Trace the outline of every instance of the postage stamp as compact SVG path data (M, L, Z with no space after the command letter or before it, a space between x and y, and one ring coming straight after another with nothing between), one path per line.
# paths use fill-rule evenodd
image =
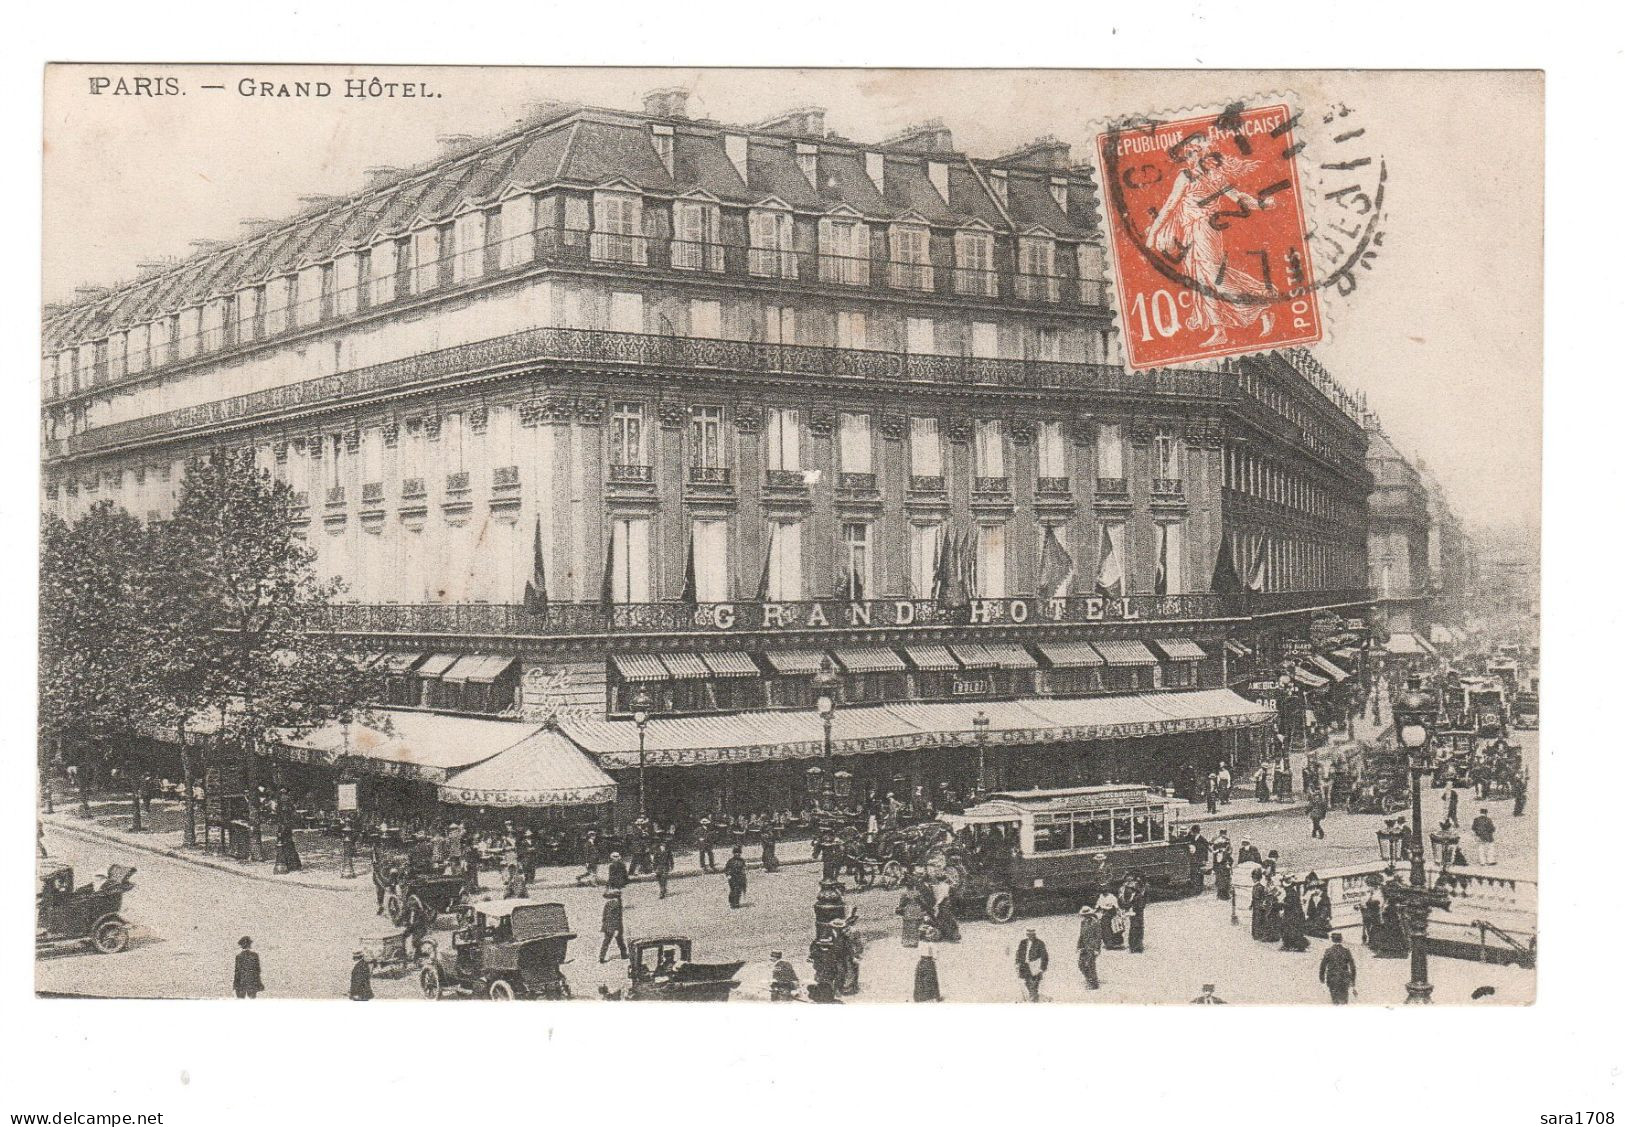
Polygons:
M1311 255L1308 212L1297 163L1303 144L1293 138L1298 119L1287 104L1249 107L1237 103L1220 112L1166 121L1143 119L1116 123L1094 137L1101 172L1104 218L1113 266L1124 358L1136 370L1314 343L1323 338L1322 314Z

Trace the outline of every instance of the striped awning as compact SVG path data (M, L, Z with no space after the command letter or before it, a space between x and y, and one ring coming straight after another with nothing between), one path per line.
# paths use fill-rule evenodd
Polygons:
M670 675L666 667L656 655L644 654L611 655L611 660L616 670L623 680L630 682L661 681L669 679Z
M1135 640L1115 640L1097 641L1091 643L1110 666L1155 666L1158 660L1142 642Z
M457 773L438 787L440 801L473 806L518 807L581 806L614 802L617 785L592 759L559 733L545 729L537 731L527 739L470 768Z
M418 676L440 678L459 661L459 655L453 654L434 654L422 662L414 671Z
M995 661L999 668L1013 670L1029 670L1037 668L1037 662L1023 646L1012 643L993 642L984 644L983 648Z
M673 653L660 655L659 659L669 672L672 678L683 680L691 679L706 680L712 676L711 671L696 653Z
M385 675L403 675L411 670L425 656L420 653L391 653L382 655L375 667L376 671Z
M954 643L948 648L966 670L992 669L998 667L998 660L983 646L976 643Z
M824 655L824 651L812 649L766 651L763 656L776 672L782 675L805 675L819 672Z
M1228 652L1237 657L1246 657L1252 655L1252 649L1243 643L1234 639L1227 639L1224 643L1224 647Z
M901 672L906 670L907 666L893 650L883 647L838 647L831 652L846 672L855 674L870 673Z
M760 670L748 655L735 651L707 652L700 655L701 659L714 676L725 678L732 677L753 677L760 676Z
M1330 676L1333 681L1340 683L1352 676L1349 672L1330 660L1326 657L1318 654L1311 654L1310 659L1316 666Z
M914 644L901 647L904 653L916 669L931 672L954 671L961 668L958 661L946 646L931 644Z
M1167 656L1170 660L1179 661L1198 661L1205 660L1207 656L1206 652L1197 644L1187 639L1160 639L1155 639L1155 643Z
M1338 658L1340 660L1352 662L1357 659L1359 652L1358 648L1354 647L1344 647L1332 651L1331 656Z
M504 655L465 655L443 674L443 681L455 682L492 683L505 674L516 662L516 657Z
M1310 688L1322 688L1329 684L1328 680L1313 673L1299 666L1295 666L1292 672L1293 678L1300 684Z
M1088 668L1099 667L1105 664L1104 660L1096 650L1087 642L1045 642L1036 644L1034 648L1053 666L1059 668Z

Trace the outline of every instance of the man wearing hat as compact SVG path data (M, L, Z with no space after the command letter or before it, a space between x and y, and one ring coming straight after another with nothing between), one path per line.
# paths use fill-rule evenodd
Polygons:
M1080 910L1080 930L1077 943L1079 968L1090 990L1099 989L1097 962L1103 943L1103 933L1100 918L1094 907L1086 903Z
M674 867L674 856L668 842L664 838L655 840L652 863L654 875L659 888L659 898L663 899L667 897L669 880Z
M362 951L356 950L353 954L348 996L352 1000L372 1000L374 996L371 981L370 967Z
M772 966L770 990L770 1000L777 1002L793 1000L800 987L799 977L793 965L784 958L782 951L776 950L771 953Z
M742 847L734 846L730 857L723 870L728 884L730 909L739 909L747 886L746 865L742 855Z
M1197 997L1193 999L1191 1004L1201 1004L1205 1005L1218 1004L1226 1004L1224 999L1218 998L1215 993L1216 987L1214 983L1202 984L1202 993Z
M609 856L606 879L606 884L609 889L618 891L627 887L630 881L628 869L619 852L612 852Z
M627 958L627 950L624 940L624 924L622 896L618 889L608 889L603 893L604 899L601 921L602 940L599 959L601 964L607 961L607 953L612 941L617 946L619 958Z
M712 821L709 817L701 817L696 836L696 844L698 851L698 863L702 872L715 872L717 868L714 852Z
M1332 1004L1343 1005L1348 1003L1351 988L1355 985L1357 973L1354 959L1349 949L1344 946L1341 932L1333 932L1330 937L1331 943L1324 953L1319 968L1319 980L1328 987Z
M1035 928L1028 928L1024 939L1018 946L1016 953L1016 966L1018 974L1026 989L1029 1001L1035 1003L1040 1000L1040 985L1048 966L1049 958L1046 945L1039 939Z
M261 962L258 954L252 950L252 939L246 935L238 940L239 952L235 958L233 985L234 994L238 998L254 999L264 988L261 973Z

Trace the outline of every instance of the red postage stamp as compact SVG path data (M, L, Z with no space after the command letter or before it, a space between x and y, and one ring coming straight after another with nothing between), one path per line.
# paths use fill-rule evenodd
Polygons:
M1307 215L1296 165L1295 119L1286 104L1248 108L1236 104L1220 113L1174 121L1122 122L1097 136L1105 217L1117 289L1117 303L1127 366L1137 370L1311 343L1323 338L1323 325L1308 247Z

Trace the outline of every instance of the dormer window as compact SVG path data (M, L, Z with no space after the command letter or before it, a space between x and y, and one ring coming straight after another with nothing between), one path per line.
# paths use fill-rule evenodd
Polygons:
M748 138L740 135L725 135L724 140L725 154L742 182L749 183L748 170Z
M796 164L811 187L818 190L817 163L817 146L809 144L802 144L798 143L796 147Z
M756 208L749 213L749 237L750 243L748 269L753 276L794 279L798 277L798 261L794 252L793 218L789 212L776 209Z
M671 126L651 125L653 146L659 159L669 175L674 175L674 142L673 131Z
M825 217L819 221L820 281L852 285L868 285L870 278L870 232L867 224L855 218L837 217Z
M702 200L679 200L674 203L672 261L673 268L721 272L723 268L723 249L720 238L720 210L719 205Z
M1017 286L1018 296L1025 300L1055 302L1059 295L1059 280L1055 275L1055 240L1047 235L1034 234L1021 236L1018 241L1018 263Z
M968 230L955 232L955 292L964 295L992 297L998 294L998 280L993 261L994 238L991 232L978 230Z
M890 228L891 244L890 283L895 288L929 291L934 288L934 272L931 265L929 228L922 224L910 223L893 223Z
M631 192L599 191L594 194L593 229L591 244L591 256L596 261L642 265L647 262L646 243L642 236L641 197Z
M1063 213L1067 212L1068 200L1068 184L1064 177L1052 177L1050 181L1050 194L1058 209Z

